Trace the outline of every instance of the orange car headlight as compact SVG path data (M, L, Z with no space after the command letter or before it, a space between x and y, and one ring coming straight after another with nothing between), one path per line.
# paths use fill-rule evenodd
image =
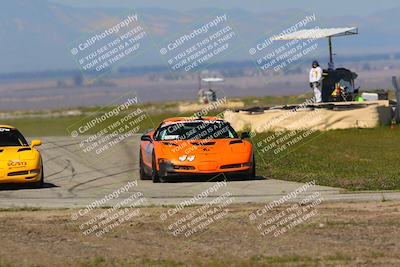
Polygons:
M178 161L184 162L186 160L190 162L194 161L195 157L194 155L189 156L185 155L180 156L178 159L180 160Z

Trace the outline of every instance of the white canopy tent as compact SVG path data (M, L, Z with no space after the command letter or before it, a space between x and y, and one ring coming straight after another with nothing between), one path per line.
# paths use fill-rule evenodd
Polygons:
M202 80L206 82L221 82L225 80L222 78L203 78Z
M332 42L332 37L335 37L358 34L358 28L354 27L348 27L346 28L332 28L318 29L320 28L312 29L306 29L277 36L271 39L276 40L292 40L311 39L315 39L328 38L329 44L329 49L330 63L333 63Z
M201 80L208 83L208 86L211 91L211 83L220 82L224 82L224 79L222 78L212 77L208 77L210 78L204 78Z

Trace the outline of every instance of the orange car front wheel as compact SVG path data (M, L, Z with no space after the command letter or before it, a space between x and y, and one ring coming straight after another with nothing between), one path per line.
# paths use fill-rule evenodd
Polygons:
M154 151L153 150L152 157L152 174L151 176L153 183L159 183L160 181L160 177L159 177L156 165L156 159Z

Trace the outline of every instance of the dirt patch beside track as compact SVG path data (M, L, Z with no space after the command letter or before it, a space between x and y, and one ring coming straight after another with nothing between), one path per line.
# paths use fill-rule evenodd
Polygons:
M0 253L1 262L17 266L130 266L251 266L377 266L400 266L400 202L388 201L386 202L352 203L326 203L318 206L318 214L308 221L299 225L294 229L276 238L267 238L261 235L256 226L249 221L249 215L263 204L237 204L228 207L229 211L224 218L208 226L200 233L187 238L174 236L167 232L168 223L160 220L160 215L171 207L152 207L140 208L140 215L122 224L99 238L93 235L85 236L79 228L79 221L71 221L71 214L77 211L72 210L4 211L0 213L0 242L2 246ZM272 210L273 214L279 213L285 206ZM192 206L185 209L186 214L197 207Z

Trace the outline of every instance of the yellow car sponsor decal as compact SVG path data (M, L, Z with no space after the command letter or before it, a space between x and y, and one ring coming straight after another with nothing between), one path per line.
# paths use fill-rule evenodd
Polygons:
M27 162L26 161L14 160L9 160L7 165L9 166L7 167L22 167L27 166Z

